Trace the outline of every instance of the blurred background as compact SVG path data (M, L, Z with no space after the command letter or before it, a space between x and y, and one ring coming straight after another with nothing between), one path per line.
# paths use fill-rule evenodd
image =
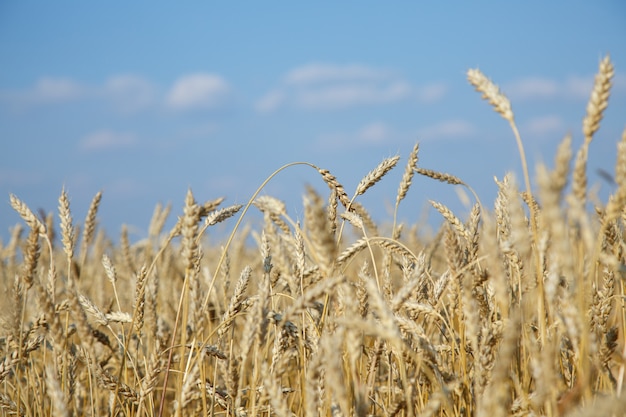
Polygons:
M144 238L156 203L173 203L171 223L180 213L189 186L199 202L226 196L225 204L245 203L267 176L286 163L303 160L332 171L351 196L361 178L386 157L401 154L400 165L360 199L378 222L390 221L396 192L408 154L417 140L420 144L420 166L456 175L475 189L484 203L491 207L496 194L494 179L512 170L522 183L519 156L511 128L465 80L468 68L479 68L509 96L533 171L535 161L551 165L558 144L568 132L573 134L575 150L580 146L582 121L599 61L609 52L616 69L613 92L601 128L590 147L589 180L600 196L606 196L613 185L598 173L599 168L613 174L616 145L626 124L626 3L621 1L429 2L211 2L113 1L96 3L58 0L53 2L2 1L0 10L0 236L6 242L11 227L21 221L8 202L11 192L35 210L55 211L63 186L69 194L74 221L82 223L93 195L103 191L98 222L115 241L123 224L128 224L132 242ZM400 211L400 220L436 227L441 217L427 205L430 198L441 202L464 216L468 209L454 187L417 177ZM298 165L279 174L263 192L285 201L291 218L301 218L304 186L310 184L327 194L327 188L315 170Z

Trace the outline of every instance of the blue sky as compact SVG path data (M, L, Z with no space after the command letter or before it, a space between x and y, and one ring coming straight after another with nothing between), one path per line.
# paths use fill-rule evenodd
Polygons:
M391 220L390 211L406 159L414 143L420 141L420 165L460 176L491 206L496 190L493 177L521 171L516 145L508 126L466 81L466 70L478 67L509 95L530 161L552 162L554 151L565 134L572 132L575 147L580 146L582 120L598 62L609 52L616 68L613 94L601 128L590 150L589 182L605 194L611 187L596 174L598 167L613 173L615 148L626 123L626 3L611 1L346 2L134 2L5 1L0 4L0 200L0 234L5 240L10 227L20 221L9 205L9 193L14 193L34 210L54 211L63 186L70 195L74 218L81 223L93 195L104 191L98 219L111 237L116 238L123 223L129 224L133 241L144 237L156 202L173 203L173 218L180 213L186 191L190 186L199 202L225 196L227 204L244 203L267 176L284 164L304 160L330 170L351 194L362 177L385 157L401 154L399 166L361 199L379 221ZM430 198L462 211L463 207L454 188L417 177L402 207L401 218L410 223L423 221L425 213L437 221L437 214L424 210ZM304 186L310 183L326 193L325 185L311 168L294 167L277 176L265 192L285 201L292 218L301 217Z

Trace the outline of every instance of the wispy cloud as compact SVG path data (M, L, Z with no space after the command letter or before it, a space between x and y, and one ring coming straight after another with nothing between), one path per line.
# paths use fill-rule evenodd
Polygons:
M92 84L82 83L70 78L43 77L36 81L34 85L22 90L0 91L0 101L14 108L22 109L42 105L52 105L62 103L82 101L87 102L103 102L122 113L133 113L150 108L166 108L182 111L214 107L222 103L230 91L230 85L219 75L208 73L196 73L180 76L164 95L163 90L142 76L130 74L121 74L112 76L103 82Z
M561 88L562 88L557 81L545 78L537 77L531 77L520 79L504 86L504 92L512 99L518 100L529 99L533 99L550 98L556 96Z
M352 132L336 132L323 134L318 137L315 144L318 149L334 149L352 146L373 146L388 142L393 139L393 133L389 126L381 122L371 122Z
M300 107L308 109L333 109L350 107L358 105L371 104L381 104L399 101L407 98L411 92L411 86L407 83L399 81L381 85L367 84L346 84L327 86L317 89L308 89L297 92L294 102Z
M466 121L458 119L451 119L453 120L448 120L420 129L417 133L419 140L428 140L456 138L465 138L471 136L476 133L476 128L470 123Z
M0 99L5 102L15 107L27 107L35 105L52 104L73 101L85 97L89 91L88 87L69 78L41 77L32 87L22 90L4 91L0 93Z
M45 181L46 177L41 171L37 171L30 169L22 169L0 168L0 186L19 187L37 185Z
M233 190L244 190L248 184L245 184L245 180L242 181L242 177L235 175L230 175L225 174L221 175L211 176L204 184L208 194L221 194L229 196L229 200L232 199L240 198L243 196L233 194ZM247 189L244 194L247 192Z
M175 83L167 96L166 101L167 105L171 108L179 110L185 110L201 108L214 107L220 103L225 99L230 90L229 84L221 77L215 74L205 73L197 73L180 77Z
M366 105L376 105L392 103L413 99L422 102L433 102L441 99L447 91L446 85L440 84L427 85L422 87L416 87L391 70L375 68L361 65L310 64L293 69L286 74L279 86L269 91L256 102L255 108L261 112L269 112L274 111L283 106L289 106L309 110L342 109Z
M418 87L416 92L418 100L423 103L432 103L437 102L443 99L447 93L449 89L447 85L443 83L436 83L427 85Z
M353 82L357 80L377 80L389 78L391 74L386 70L377 69L360 65L342 65L320 64L311 64L292 69L285 77L285 83L292 85L308 85L316 83L344 81Z
M214 122L210 121L199 124L186 127L180 130L176 140L178 143L181 139L188 138L205 138L210 136L214 134L218 129L219 125Z
M538 117L531 119L524 124L524 130L530 134L539 136L549 134L559 133L563 133L565 127L565 123L561 117L554 115L550 115L548 116Z
M110 100L116 109L126 113L133 113L154 105L158 100L158 96L156 87L146 79L142 77L134 75L118 75L108 79L102 88L101 93L105 98Z
M128 148L133 146L137 143L137 139L135 135L131 133L121 132L116 132L109 130L100 130L87 135L81 140L80 147L82 150L87 152Z
M566 78L558 80L545 77L527 77L518 79L502 85L503 92L513 100L535 100L558 99L568 99L585 100L589 98L593 87L594 79L592 75L587 76L571 75ZM626 74L620 73L614 75L613 84L613 93L626 93Z
M255 107L257 111L265 113L274 111L283 104L286 100L287 96L285 92L278 90L274 90L269 92L256 102Z
M106 184L103 188L104 192L108 195L112 197L121 197L136 196L148 187L142 184L135 178L130 178L125 178L114 180Z
M57 102L75 99L86 93L86 88L80 84L70 79L52 78L42 78L37 83L33 90L30 93L30 98L35 101L48 102Z
M143 78L135 75L128 75L124 74L111 77L102 84L90 84L79 82L70 78L43 77L37 80L33 86L26 89L0 92L0 100L15 108L23 109L35 106L54 105L65 103L82 101L101 102L108 102L115 109L125 113L137 111L156 103L158 98L156 89L150 82Z
M365 126L358 132L357 137L361 142L369 143L374 144L383 142L387 140L391 135L390 129L383 123L376 122Z
M563 96L576 98L581 99L589 99L593 86L594 81L593 76L584 77L576 76L569 76L561 88L561 92Z

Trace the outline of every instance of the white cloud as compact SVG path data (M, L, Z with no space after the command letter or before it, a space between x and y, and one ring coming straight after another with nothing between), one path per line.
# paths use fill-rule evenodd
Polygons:
M135 196L140 193L148 187L142 184L134 178L128 178L118 179L106 184L103 188L103 190L107 196L116 197L130 197Z
M219 175L210 177L204 184L209 195L216 193L229 195L229 200L231 196L236 200L242 196L232 195L233 190L242 190L249 185L242 183L241 177L236 175Z
M363 145L375 145L387 142L392 139L393 133L387 125L381 122L372 122L352 132L339 132L324 134L319 137L316 141L316 145L322 149L343 147Z
M84 84L68 78L41 77L32 87L21 91L1 92L0 97L3 101L19 108L41 105L50 105L75 101L101 101L110 102L116 110L124 112L131 112L142 109L157 102L156 90L152 84L142 77L131 75L118 75L110 78L103 84Z
M533 77L521 78L512 82L503 85L502 91L513 101L520 100L572 99L581 100L588 100L594 83L594 76L585 76L571 75L564 79L558 80L542 77ZM613 77L613 93L620 92L626 92L626 74L618 73Z
M563 91L564 95L571 97L582 99L589 99L593 86L593 77L588 77L570 76L566 81L563 86Z
M445 138L461 138L473 135L476 131L475 127L470 123L463 120L454 119L441 122L422 129L418 130L418 140L429 140Z
M389 70L360 65L310 64L293 69L286 74L281 85L262 96L255 105L258 112L269 112L274 111L283 106L289 106L307 109L340 109L365 105L377 105L398 102L403 100L416 99L422 102L430 102L438 100L446 93L445 85L433 85L417 89L400 76Z
M220 103L226 96L230 90L228 83L218 75L206 73L197 73L184 76L177 80L167 96L166 102L168 106L175 109L184 110L198 108L214 107Z
M140 76L132 75L120 75L109 78L102 88L102 94L113 102L115 108L125 113L138 111L146 108L154 104L157 100L157 93L155 87L148 81Z
M390 137L390 132L388 127L384 124L379 122L375 122L365 126L359 131L357 135L357 139L361 142L370 143L382 143Z
M85 151L96 151L116 149L127 148L134 146L137 141L135 134L120 132L116 132L109 130L101 130L92 133L86 136L81 140L80 145L81 149Z
M530 77L521 79L520 79L503 87L504 92L511 100L536 99L541 99L555 97L559 92L560 86L556 81L545 78L537 77Z
M256 110L260 112L270 112L275 110L285 101L286 97L285 93L279 90L274 90L269 92L264 96L260 99L259 99L255 105Z
M286 75L285 80L286 84L305 85L316 83L327 82L365 80L374 80L389 77L389 72L384 70L380 70L360 65L344 65L318 64L309 64L293 69Z
M442 83L434 83L432 84L423 86L417 89L417 96L419 101L423 103L433 103L442 100L448 91L448 86Z
M407 83L401 82L396 82L384 85L362 84L344 84L328 86L317 89L307 89L296 92L294 100L298 106L309 109L329 109L344 108L358 105L369 104L378 104L394 102L407 98L410 94L412 88Z
M0 186L16 187L20 187L36 185L43 183L46 179L40 170L39 172L31 169L22 169L0 168Z
M541 135L554 133L558 132L562 132L565 127L565 123L560 117L553 115L549 116L537 117L528 121L525 125L525 129L528 133L536 135Z
M47 104L54 104L72 101L82 98L87 95L88 91L87 87L73 80L66 78L42 77L31 87L25 90L4 91L0 93L0 98L4 101L14 106L20 107Z
M34 105L55 104L72 101L103 102L110 105L116 110L123 113L132 113L152 107L164 106L172 109L183 110L210 107L220 104L230 91L230 87L226 81L218 75L207 73L198 73L182 76L175 81L169 92L165 95L153 84L145 78L137 75L123 74L112 76L102 83L90 84L83 84L69 78L42 77L31 87L24 90L6 91L0 91L0 100L9 105L19 108L30 107Z
M85 93L85 88L76 82L69 79L57 78L41 78L32 91L32 98L35 100L50 102L57 102L66 101L78 98Z
M177 140L175 141L179 142L181 138L186 138L207 137L213 135L218 129L218 124L214 122L206 122L201 124L187 127L181 130Z

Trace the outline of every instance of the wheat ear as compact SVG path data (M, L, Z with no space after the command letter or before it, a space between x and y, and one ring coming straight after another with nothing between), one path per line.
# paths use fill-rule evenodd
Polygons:
M48 365L45 370L45 382L48 395L51 401L52 415L59 416L70 416L66 406L67 402L64 394L62 390L55 370L53 365Z
M379 181L385 175L392 169L393 169L398 162L400 158L398 155L393 157L384 159L375 169L371 171L364 177L362 179L357 186L355 193L355 197L363 194L371 187Z
M30 228L38 233L43 234L46 232L46 228L42 223L24 203L18 198L12 194L10 196L10 203L13 208L22 218L26 222Z
M599 71L595 78L594 85L587 107L586 115L583 121L583 132L585 136L585 143L589 143L595 133L599 128L599 124L602 119L604 110L607 109L611 86L611 80L614 74L614 68L608 55L600 62Z
M63 188L59 201L59 207L60 225L63 247L69 263L70 262L74 251L74 233L70 208L69 198L65 190Z
M330 173L330 171L316 167L317 170L326 184L328 185L330 189L335 191L337 193L337 197L343 206L347 208L350 204L350 200L342 184L339 183L335 176Z
M85 263L86 258L88 249L93 239L96 225L96 217L102 196L102 192L100 191L95 195L90 204L85 221L83 229L82 240L80 250L80 262L81 270Z
M305 225L309 235L312 250L311 254L318 262L320 270L325 277L329 277L332 274L333 266L335 262L337 247L330 231L330 227L322 198L311 188L309 188L304 202L305 212Z
M412 181L419 158L418 156L419 148L419 143L416 143L413 148L409 156L408 161L406 166L398 189L396 199L396 209L399 204L401 200L405 198Z

